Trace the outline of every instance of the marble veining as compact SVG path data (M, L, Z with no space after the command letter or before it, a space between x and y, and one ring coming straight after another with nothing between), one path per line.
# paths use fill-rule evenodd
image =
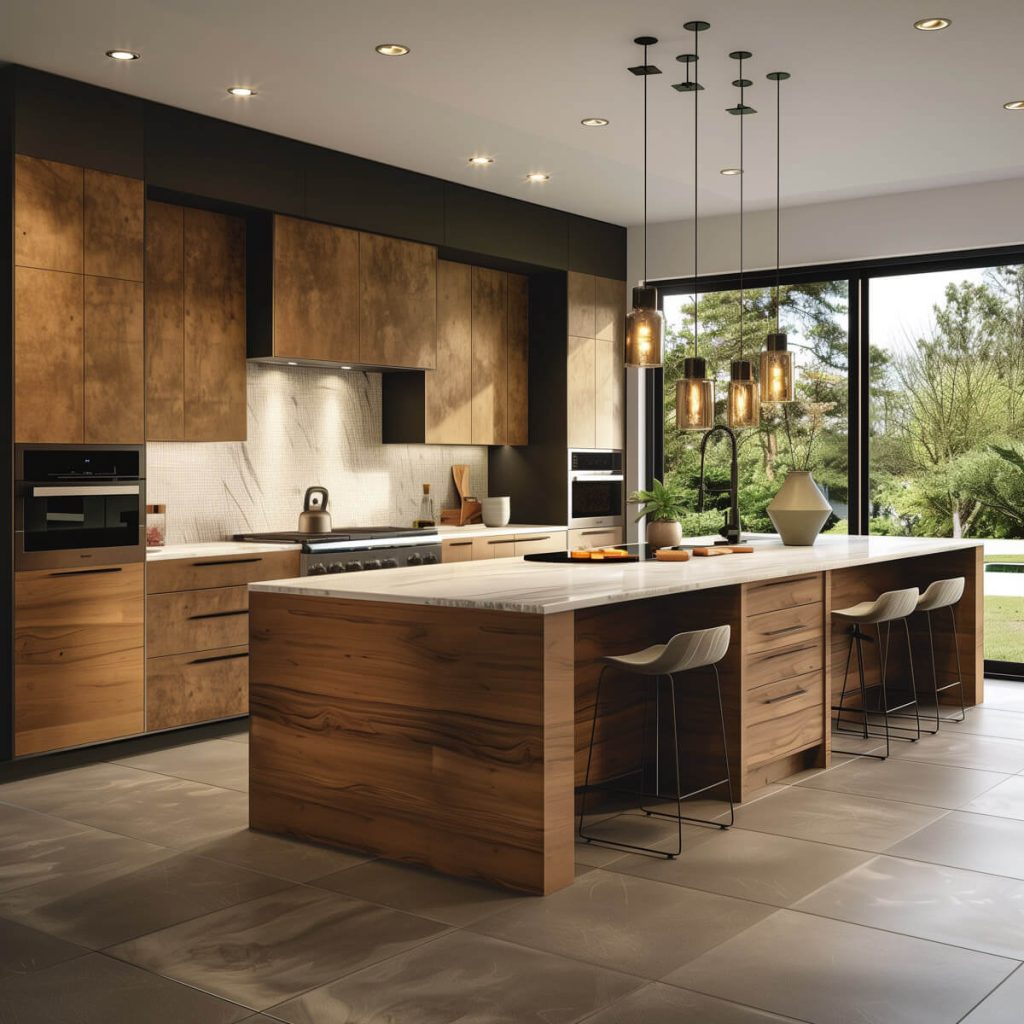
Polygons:
M172 544L218 541L240 532L295 530L306 487L319 484L330 490L330 511L337 526L410 525L418 512L423 483L430 483L437 509L456 504L450 466L457 463L469 464L472 489L478 496L487 494L487 447L476 446L383 445L381 438L382 385L380 373L336 371L317 367L248 364L248 439L244 442L179 443L151 441L147 446L147 502L167 504L167 541Z
M785 547L779 539L756 543L754 554L691 559L687 562L647 562L612 565L563 565L508 558L390 570L382 573L321 577L251 584L249 589L262 592L544 614L842 568L883 561L979 547L979 542L923 538L841 536L820 538L812 548Z

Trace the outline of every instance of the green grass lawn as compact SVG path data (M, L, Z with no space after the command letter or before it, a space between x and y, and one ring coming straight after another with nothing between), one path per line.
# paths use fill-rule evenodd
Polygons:
M1013 597L985 597L985 659L1001 661L1024 662L1024 600Z
M986 555L984 559L986 563L991 562L1024 562L1024 554L1008 554L1006 555Z

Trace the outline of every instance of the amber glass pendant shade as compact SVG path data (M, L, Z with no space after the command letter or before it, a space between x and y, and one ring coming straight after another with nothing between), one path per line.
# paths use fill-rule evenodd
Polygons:
M729 389L727 404L727 423L731 429L743 429L759 425L760 405L758 389L753 379L752 364L747 360L734 360L731 364Z
M762 403L776 403L791 402L795 400L795 373L794 354L787 349L787 335L783 333L772 333L767 335L765 348L760 355L760 395Z
M676 384L676 424L679 429L688 430L709 430L714 424L715 404L714 381L707 377L706 361L702 358L692 357L684 359L684 375Z
M624 359L626 367L647 368L656 368L662 365L664 326L663 316L657 308L657 293L653 287L638 287L633 289L633 309L626 315L625 344L625 355Z

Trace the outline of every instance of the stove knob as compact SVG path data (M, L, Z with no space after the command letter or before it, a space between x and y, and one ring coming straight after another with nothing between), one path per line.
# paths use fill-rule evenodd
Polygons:
M364 568L362 562L358 561L352 561L344 565L345 571L348 572L360 571Z
M371 560L364 563L364 569L369 570L376 570L381 568L381 563L377 560Z
M407 562L407 566L417 566L423 564L423 558L417 554L413 554L408 557Z
M328 572L326 566L322 563L316 563L309 566L307 571L307 575L314 576L324 575Z
M345 565L342 563L332 563L327 568L328 574L339 574L345 572Z
M392 558L384 559L381 564L381 567L385 569L396 568L398 567L398 561Z
M438 557L434 554L425 554L423 557L423 564L427 565L438 564Z

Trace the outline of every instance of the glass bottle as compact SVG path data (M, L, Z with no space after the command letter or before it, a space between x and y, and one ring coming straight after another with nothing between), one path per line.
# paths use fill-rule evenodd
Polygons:
M436 523L433 500L430 493L430 484L425 482L422 486L423 492L421 499L418 519L416 521L415 526L419 528L434 526Z

